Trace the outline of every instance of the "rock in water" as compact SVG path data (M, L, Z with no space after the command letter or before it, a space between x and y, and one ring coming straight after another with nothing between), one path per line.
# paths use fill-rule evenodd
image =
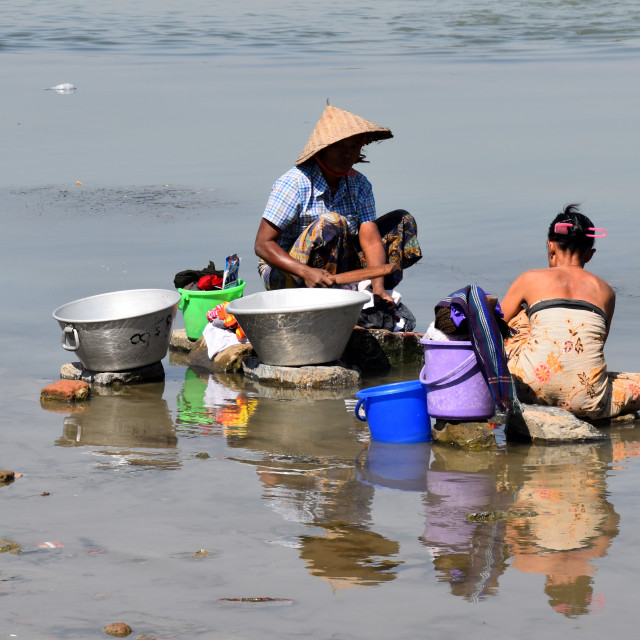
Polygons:
M132 630L127 624L122 622L108 624L104 629L104 633L111 636L120 637L125 637L131 634Z
M497 449L494 431L488 422L464 422L448 421L444 419L436 419L432 432L433 441L449 445L457 448L476 451L483 450L493 450Z
M587 422L580 419L567 410L558 407L522 404L522 414L513 414L509 416L505 429L507 440L526 440L536 443L549 443L582 442L608 439L606 435Z
M73 402L87 400L90 395L90 386L87 382L79 380L61 380L45 387L41 391L41 401L50 401Z

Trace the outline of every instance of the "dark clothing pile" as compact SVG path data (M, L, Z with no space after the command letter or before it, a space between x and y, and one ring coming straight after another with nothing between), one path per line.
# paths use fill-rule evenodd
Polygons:
M374 303L372 307L365 308L361 312L356 325L368 329L384 329L393 332L395 328L404 318L404 322L401 330L404 332L410 332L414 330L416 325L416 320L413 314L404 304L400 303L396 305L384 300L377 295L374 295Z
M223 281L224 271L216 269L213 261L209 261L209 265L201 270L187 270L179 272L174 278L174 287L189 290L205 290L220 289Z

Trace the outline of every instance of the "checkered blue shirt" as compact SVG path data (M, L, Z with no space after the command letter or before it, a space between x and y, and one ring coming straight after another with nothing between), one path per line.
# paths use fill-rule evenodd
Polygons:
M345 217L353 234L357 234L361 224L376 220L375 205L371 183L364 175L352 169L349 174L340 180L338 189L333 197L318 165L315 161L299 167L294 167L276 181L262 217L283 231L282 235L278 243L285 251L289 250L305 228L325 212L335 212Z

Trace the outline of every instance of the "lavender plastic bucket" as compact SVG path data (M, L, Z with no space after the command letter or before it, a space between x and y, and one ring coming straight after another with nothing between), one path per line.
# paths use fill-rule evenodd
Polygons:
M467 341L437 341L421 339L425 352L425 364L421 371L420 380L425 387L429 414L433 417L460 420L485 419L495 415L495 403L477 360L472 343Z

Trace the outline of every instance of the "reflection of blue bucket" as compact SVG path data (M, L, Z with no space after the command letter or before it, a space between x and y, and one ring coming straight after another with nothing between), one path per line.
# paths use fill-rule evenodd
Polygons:
M359 399L355 411L356 417L362 421L367 421L372 439L383 442L404 443L424 442L431 440L431 424L427 409L426 393L423 386L419 380L415 380L379 386L361 390L355 394ZM364 405L365 418L360 415L360 409Z
M362 468L358 470L358 479L367 484L403 491L425 491L427 472L430 458L431 444L426 442L400 445L391 443L371 441Z

